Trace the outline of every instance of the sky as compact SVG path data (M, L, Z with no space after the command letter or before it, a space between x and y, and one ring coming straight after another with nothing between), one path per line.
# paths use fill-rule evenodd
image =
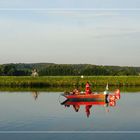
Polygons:
M62 64L84 64L107 65L132 66L140 66L140 52L140 1L138 0L76 0L0 0L0 64L9 63L37 63L42 62Z

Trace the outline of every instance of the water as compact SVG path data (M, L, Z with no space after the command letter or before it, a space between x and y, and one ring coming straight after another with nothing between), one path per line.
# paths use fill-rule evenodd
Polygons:
M121 99L116 101L116 105L114 107L102 105L93 105L90 110L90 114L88 118L85 109L85 105L81 106L78 112L74 110L73 106L66 107L60 103L64 100L61 95L62 92L12 92L0 91L0 127L1 137L5 133L9 133L14 131L14 133L19 132L18 136L19 135L29 132L29 134L34 132L35 133L51 133L53 137L57 138L58 133L65 135L67 134L62 134L66 132L71 134L77 132L77 136L80 132L79 137L85 132L90 132L89 136L97 130L100 134L104 131L109 132L115 131L114 132L120 131L119 132L127 131L129 132L140 131L140 92L131 92L127 93L121 92ZM101 135L95 134L101 137L102 133ZM7 137L9 135L4 135Z

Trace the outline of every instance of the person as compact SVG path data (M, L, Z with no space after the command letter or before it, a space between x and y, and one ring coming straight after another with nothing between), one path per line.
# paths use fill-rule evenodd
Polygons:
M79 94L79 90L78 89L74 89L73 92L74 95L78 95Z
M91 94L91 87L88 81L87 82L85 88L85 94Z

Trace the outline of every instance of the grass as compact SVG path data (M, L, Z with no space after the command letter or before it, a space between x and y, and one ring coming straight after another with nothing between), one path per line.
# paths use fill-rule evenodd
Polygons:
M110 86L120 86L118 87L127 86L140 86L140 76L86 76L83 78L82 78L79 76L41 76L37 77L25 76L17 76L19 77L13 76L0 76L0 86L20 87L65 87L76 86L80 86L84 87L86 82L88 81L90 82L92 86L106 86L107 82L109 85Z

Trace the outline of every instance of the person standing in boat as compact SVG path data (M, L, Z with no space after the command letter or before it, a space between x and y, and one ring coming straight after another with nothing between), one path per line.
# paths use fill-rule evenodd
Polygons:
M85 94L91 94L91 86L87 80L87 82L85 88Z

